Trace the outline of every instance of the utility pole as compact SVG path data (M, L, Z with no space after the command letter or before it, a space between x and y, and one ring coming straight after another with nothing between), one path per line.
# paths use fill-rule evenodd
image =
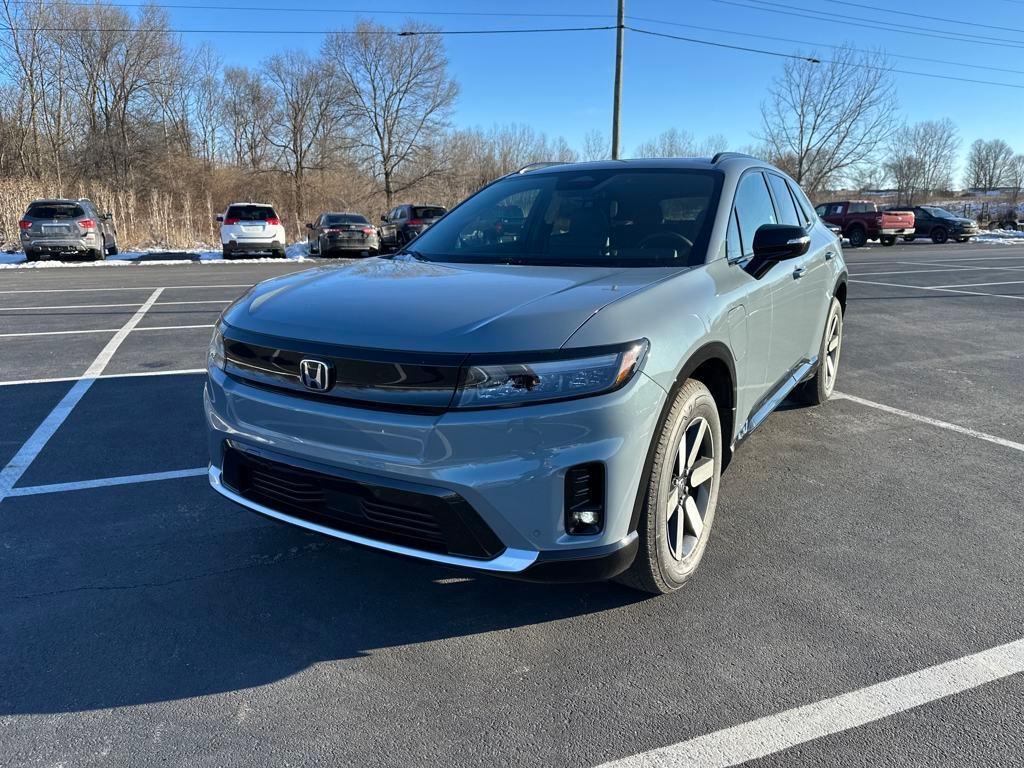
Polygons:
M611 147L611 153L612 159L619 159L620 145L620 112L622 77L624 30L624 10L625 0L618 0L616 39L615 72L613 102L613 117Z

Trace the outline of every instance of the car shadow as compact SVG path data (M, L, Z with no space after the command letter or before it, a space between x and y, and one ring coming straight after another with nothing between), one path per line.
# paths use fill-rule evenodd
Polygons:
M89 573L70 580L81 585L53 591L42 581L37 590L3 599L0 647L6 648L0 670L0 715L78 712L184 699L251 688L279 681L318 663L365 657L383 649L509 629L614 609L645 599L645 595L614 584L539 585L474 575L367 550L269 522L221 537L217 548L189 547L187 535L177 547L140 551L104 549L104 585L90 585ZM88 556L81 561L83 571L91 569ZM248 552L239 565L237 548Z

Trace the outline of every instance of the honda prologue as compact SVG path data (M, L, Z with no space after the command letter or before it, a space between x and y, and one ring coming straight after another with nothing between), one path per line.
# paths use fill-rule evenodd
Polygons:
M585 580L614 578L654 593L680 588L702 559L715 516L721 472L731 453L788 395L819 404L833 393L841 350L847 274L840 245L793 179L752 157L723 153L711 159L643 160L538 166L502 177L462 203L396 255L290 274L258 284L224 312L211 341L206 392L212 484L219 493L265 516L368 547L489 573L538 580ZM515 227L493 226L509 210L517 211Z

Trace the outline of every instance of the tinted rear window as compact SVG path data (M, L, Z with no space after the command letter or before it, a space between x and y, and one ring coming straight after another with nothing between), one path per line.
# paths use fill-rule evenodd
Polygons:
M270 218L278 218L276 213L273 208L268 206L248 205L231 205L226 214L226 218L236 218L243 221L264 221Z
M27 215L34 218L43 219L75 219L85 216L85 212L82 207L76 204L46 203L32 204L28 210Z
M412 218L439 218L445 214L445 209L440 207L433 207L417 206L412 208Z
M322 225L353 224L369 224L368 220L364 217L360 215L350 214L333 214L331 215L325 215L322 219Z

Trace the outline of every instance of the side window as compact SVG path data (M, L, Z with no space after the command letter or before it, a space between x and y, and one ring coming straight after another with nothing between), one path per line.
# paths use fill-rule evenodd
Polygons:
M407 211L405 207L399 207L397 210L397 214L396 218L403 220L407 218Z
M787 185L792 196L797 205L798 209L802 215L803 221L805 225L810 225L815 219L814 207L801 188L795 182L789 181Z
M730 216L727 232L727 258L731 260L736 260L742 258L743 254L742 247L737 219L737 214L734 209Z
M836 203L829 206L826 215L839 216L843 215L845 211L844 205L840 203Z
M825 216L826 212L827 206L823 205L820 205L815 208L816 215L821 216Z
M779 217L779 223L794 226L802 226L801 218L784 179L776 174L768 173L767 177L774 195Z
M735 207L738 219L744 257L753 256L753 242L756 231L761 225L778 223L770 195L763 175L759 172L753 172L744 176L738 184L735 202Z

